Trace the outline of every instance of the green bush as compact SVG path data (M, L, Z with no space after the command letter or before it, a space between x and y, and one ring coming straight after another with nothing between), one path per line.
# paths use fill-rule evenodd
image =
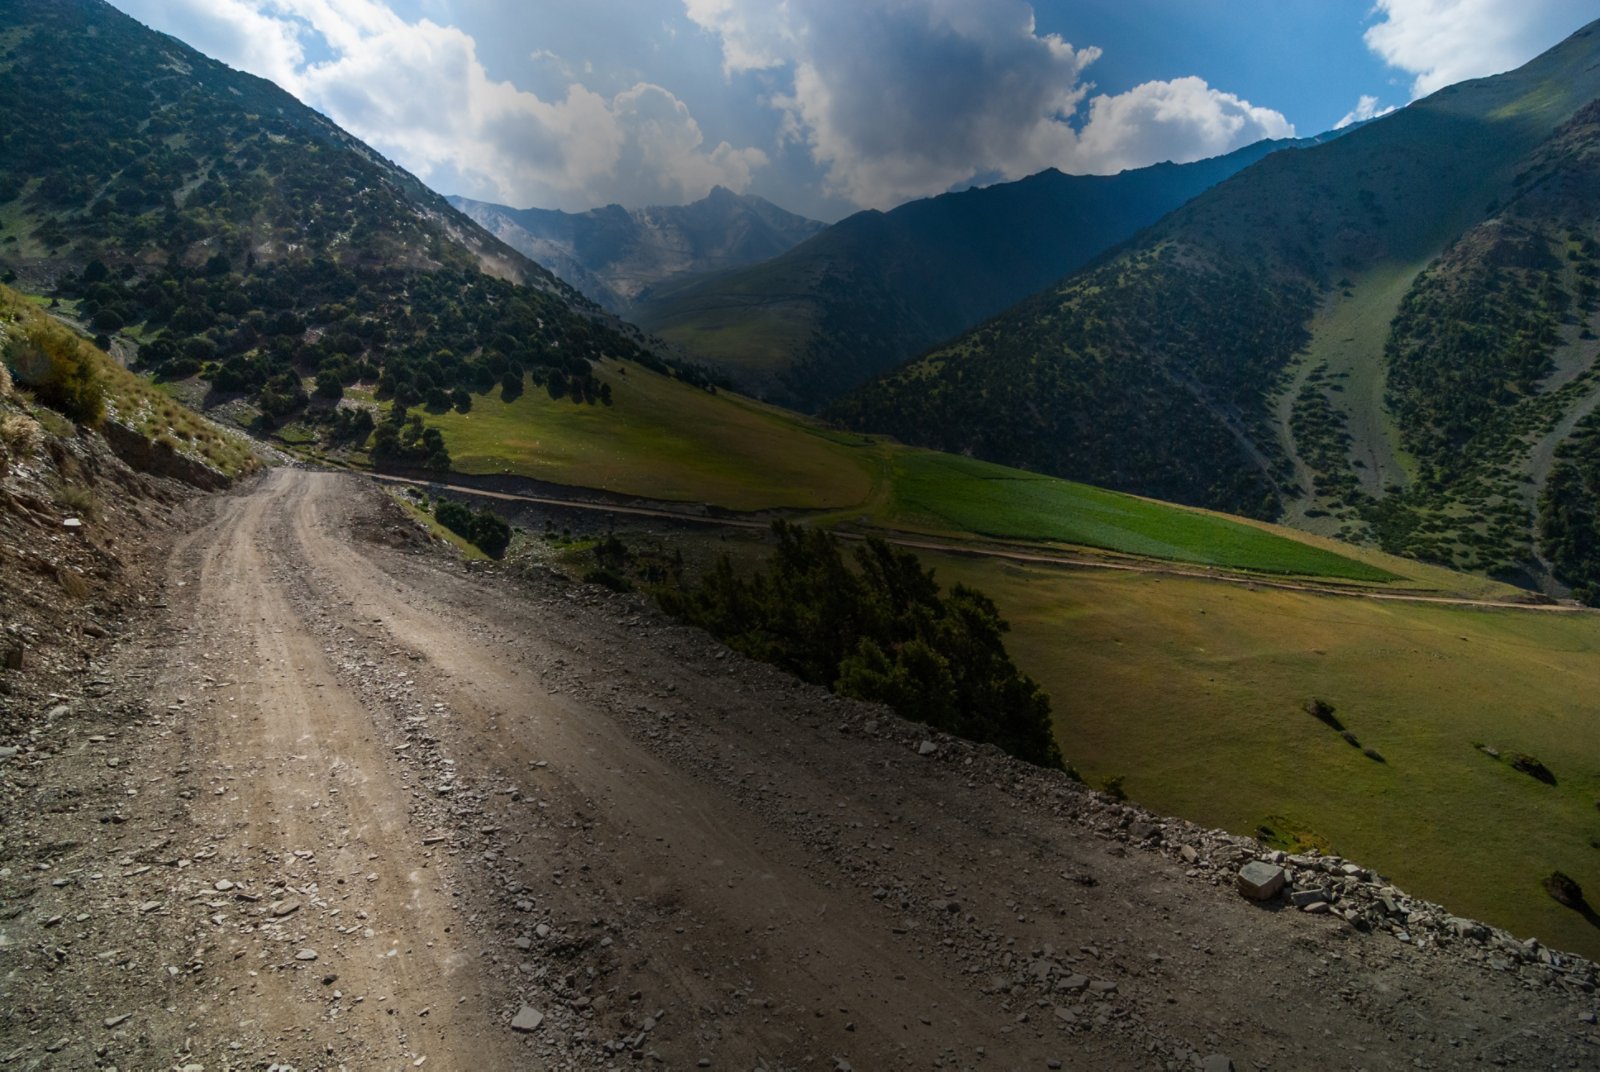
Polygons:
M9 340L5 345L4 358L13 371L17 382L29 388L38 400L83 424L97 424L104 414L105 386L100 366L88 346L65 329L41 325Z
M462 504L449 499L441 499L436 507L435 516L440 523L476 546L493 558L502 557L509 543L511 533L510 526L489 511L474 511Z
M738 576L725 556L695 589L667 589L659 597L668 612L708 630L737 650L844 695L887 704L904 716L975 741L994 743L1011 754L1040 765L1061 768L1062 759L1053 735L1049 700L1036 683L1019 672L1003 647L1002 636L1008 628L987 596L959 584L946 596L914 555L872 538L854 553L855 571L846 564L832 535L779 521L772 526L778 545L769 569L746 579Z

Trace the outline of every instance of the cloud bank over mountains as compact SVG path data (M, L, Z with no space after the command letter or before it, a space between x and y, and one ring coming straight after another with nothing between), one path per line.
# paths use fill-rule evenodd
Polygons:
M640 19L641 7L620 8L650 47L612 66L624 76L598 79L591 61L545 49L519 0L485 0L463 7L433 0L116 0L124 10L233 65L271 79L440 189L509 204L579 210L614 201L631 206L692 201L719 184L741 192L781 176L790 189L808 184L838 205L882 208L978 182L1014 179L1050 167L1077 173L1112 173L1165 160L1182 162L1225 153L1256 140L1295 135L1294 123L1267 102L1252 102L1193 73L1143 82L1118 92L1101 92L1093 81L1102 46L1038 30L1033 5L1017 0L684 0L656 24ZM1514 67L1570 30L1572 0L1378 0L1364 34L1368 49L1406 77L1413 97L1460 79ZM492 77L483 53L504 38L519 46L526 66L507 77ZM722 58L721 71L685 71L681 45L696 36ZM1386 111L1377 93L1363 96L1343 122L1368 118ZM723 121L728 137L708 137L686 98ZM705 86L733 98L707 110Z

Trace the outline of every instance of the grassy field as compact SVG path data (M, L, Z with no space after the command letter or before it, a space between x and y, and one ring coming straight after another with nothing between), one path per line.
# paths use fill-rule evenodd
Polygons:
M610 366L599 373L612 388L614 407L580 406L531 389L508 404L497 395L479 396L468 414L452 412L428 417L444 434L456 470L471 474L511 473L557 483L661 500L702 503L735 511L779 509L810 513L817 522L966 539L979 537L1028 544L1081 546L1213 567L1372 584L1432 587L1460 584L1460 577L1270 526L1171 505L821 427L803 417L726 392L712 394L639 368Z
M455 469L470 474L514 473L549 481L671 501L702 502L730 509L751 511L771 508L834 509L866 501L873 493L876 465L873 452L818 433L800 417L729 393L712 394L631 365L624 374L615 364L596 373L613 390L614 407L576 405L569 401L552 401L543 390L530 389L508 404L497 395L476 398L469 414L452 412L427 418L444 433Z
M1320 844L1377 868L1408 891L1557 946L1600 958L1600 932L1544 894L1539 879L1559 868L1592 892L1600 886L1600 616L1426 606L1227 586L1181 578L1054 569L925 554L943 583L964 582L988 591L1014 626L1007 647L1053 697L1062 750L1093 785L1120 774L1130 797L1157 810L1248 834L1268 826L1279 843ZM1313 696L1335 705L1337 718L1384 762L1372 760L1301 708ZM1556 775L1549 786L1474 748L1479 744L1536 756Z
M942 523L936 527L1007 539L1051 542L1109 548L1136 555L1265 572L1376 582L1396 580L1393 573L1332 551L1225 518L961 457L918 451L897 455L892 489L894 518Z

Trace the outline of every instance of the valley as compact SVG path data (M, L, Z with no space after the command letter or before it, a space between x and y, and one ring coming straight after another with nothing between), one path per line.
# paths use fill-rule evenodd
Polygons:
M66 812L23 811L7 841L9 897L30 891L3 931L16 959L8 976L8 1054L64 1065L258 1062L466 1068L533 1060L546 1067L601 1067L636 1052L672 1066L802 1068L820 1047L852 1067L1038 1065L1115 1070L1225 1055L1235 1062L1328 1064L1330 1034L1347 1045L1352 1068L1471 1059L1585 1063L1593 1045L1576 976L1416 921L1409 943L1313 913L1261 911L1232 891L1232 866L1252 845L1173 820L1155 820L1048 773L924 731L885 712L800 687L627 599L551 579L466 571L421 539L395 506L351 477L281 468L202 505L198 525L171 545L161 606L100 656L90 677L111 687L66 695L49 737L6 762L13 795L71 788L78 804Z
M597 72L586 52L508 32L580 18L577 9L520 9L494 48L453 24L470 12L258 3L216 14L218 27L270 29L244 67L143 26L134 0L0 0L0 489L0 1066L34 1069L681 1068L1146 1070L1600 1067L1600 600L1600 22L1479 78L1382 62L1400 108L1368 95L1325 135L1197 75L1103 90L1081 76L1101 47L977 5L831 5L829 19L938 46L939 63L846 116L816 98L910 61L896 46L822 80L815 5L778 5L771 39L740 36L737 5L671 5L613 35L660 56L695 56L693 91L649 83L643 60ZM935 124L940 157L912 160L930 99L969 125ZM1027 131L1005 127L1010 108L1043 108ZM427 153L400 142L425 113ZM965 112L1006 72L989 114Z

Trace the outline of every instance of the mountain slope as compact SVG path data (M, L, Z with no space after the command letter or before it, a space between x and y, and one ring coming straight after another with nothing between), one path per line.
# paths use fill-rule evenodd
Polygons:
M702 200L682 206L655 206L631 211L614 204L579 214L535 208L519 210L457 196L450 197L448 202L511 246L550 269L594 301L613 312L623 313L653 285L680 276L733 269L775 257L824 229L825 225L788 212L759 197L738 194L718 185Z
M1069 176L1052 169L1019 181L912 202L886 213L867 211L851 216L774 260L724 275L658 287L630 314L635 321L696 356L727 368L737 383L812 408L1000 311L1053 282L1220 181L1275 150L1300 142L1261 142L1228 155L1184 165L1162 164L1110 176Z
M525 371L563 397L599 401L588 361L601 355L634 356L640 351L570 288L478 227L415 179L266 81L230 69L169 38L148 30L99 0L0 0L0 118L0 269L31 290L55 289L69 312L134 351L143 367L172 378L202 373L218 398L244 396L266 427L302 412L327 418L345 387L364 381L404 405L470 405L470 395L506 381L520 391ZM397 456L444 461L437 444L412 441Z
M1531 548L1533 502L1557 443L1594 400L1595 345L1584 337L1593 309L1596 161L1591 102L1600 91L1600 29L1592 25L1517 71L1454 86L1327 144L1268 157L1163 220L1120 256L1024 303L967 336L862 390L837 410L847 421L919 442L1126 489L1289 520L1315 529L1380 540L1385 547L1471 568L1537 577L1543 568Z

